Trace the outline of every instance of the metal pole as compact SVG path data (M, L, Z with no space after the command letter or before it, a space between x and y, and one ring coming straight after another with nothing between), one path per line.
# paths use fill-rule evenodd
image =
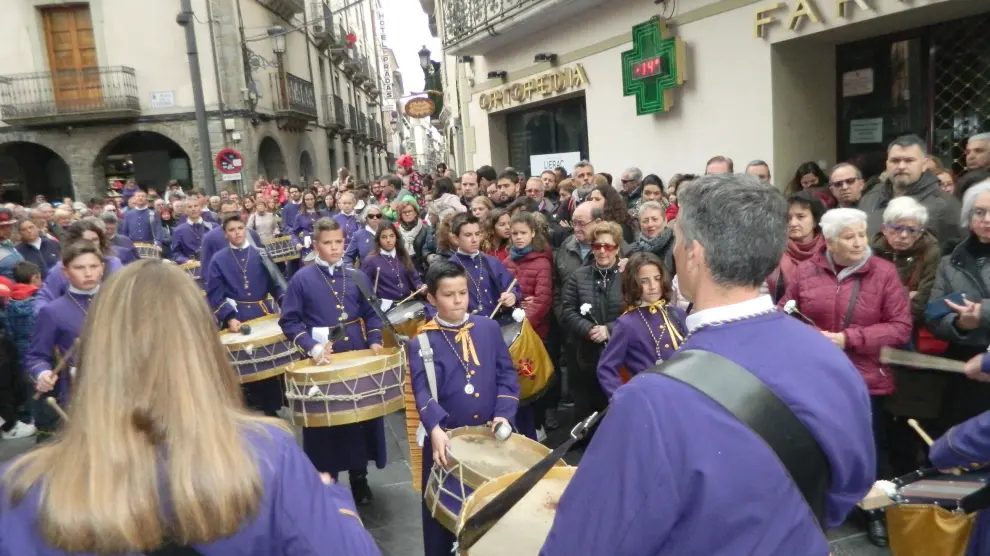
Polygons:
M208 128L200 65L199 63L194 24L195 20L190 0L180 0L181 10L176 19L177 23L184 28L194 98L196 119L200 144L200 154L202 161L204 181L203 185L209 197L216 194L216 187L214 176L209 132Z

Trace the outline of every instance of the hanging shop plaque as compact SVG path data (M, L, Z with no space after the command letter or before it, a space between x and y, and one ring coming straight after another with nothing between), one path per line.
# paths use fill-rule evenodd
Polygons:
M633 49L621 53L624 96L635 96L637 115L651 114L669 111L673 104L673 89L681 85L686 81L685 68L685 54L683 42L679 38L671 36L663 21L656 19L632 27L632 35Z
M405 114L411 118L422 118L432 116L435 112L436 109L435 104L431 99L425 98L413 98L405 103L405 107L404 108Z

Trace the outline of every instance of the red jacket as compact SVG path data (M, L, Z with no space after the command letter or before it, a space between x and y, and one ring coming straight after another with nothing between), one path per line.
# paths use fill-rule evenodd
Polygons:
M912 325L908 292L901 283L895 265L874 255L860 268L839 282L825 255L822 251L798 266L779 303L781 307L793 298L800 312L811 319L822 331L839 332L847 315L854 286L854 277L859 277L860 289L849 326L845 330L845 352L862 375L871 395L885 395L893 393L895 386L891 370L879 361L880 349L885 346L896 347L907 343L911 337Z
M526 315L534 329L541 338L545 338L549 330L550 320L550 312L552 305L552 252L548 249L541 251L532 251L517 261L510 256L505 259L504 263L506 267L517 279L523 298L533 297L525 309Z

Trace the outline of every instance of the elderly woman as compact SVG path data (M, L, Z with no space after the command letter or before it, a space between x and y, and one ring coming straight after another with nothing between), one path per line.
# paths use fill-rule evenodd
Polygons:
M358 265L363 260L370 256L376 247L375 238L379 227L383 221L383 213L380 207L368 204L361 212L358 219L364 226L353 235L345 250L344 261L350 264Z
M819 198L808 191L799 191L788 196L788 238L786 250L777 269L767 280L767 287L774 300L779 301L785 291L787 283L792 280L794 273L799 265L825 250L825 241L820 232L819 223L826 209Z
M891 477L885 450L887 433L892 423L884 404L896 388L892 372L879 358L881 348L900 346L910 341L912 325L908 295L899 278L895 264L873 255L866 235L867 213L856 209L838 208L826 212L819 222L827 248L798 266L787 286L780 305L795 301L800 312L814 323L828 339L845 352L861 374L871 397L875 443L877 447L877 478ZM873 512L869 516L868 535L872 543L882 546L886 544L886 532L881 514Z
M595 258L592 264L582 266L570 275L563 287L560 298L563 302L559 321L572 346L576 346L575 369L571 370L568 379L575 405L575 416L581 419L604 409L608 400L597 378L597 369L599 358L617 320L622 314L622 278L618 268L619 248L622 242L622 228L614 222L600 222L590 230L590 244Z
M673 230L667 226L665 207L659 201L647 201L640 204L638 216L640 231L636 241L630 248L630 253L651 253L659 257L664 264L664 270L669 275L674 275L673 246Z
M926 313L927 325L935 336L950 343L944 356L964 361L986 350L990 340L990 266L985 262L990 255L990 179L967 188L963 197L961 224L970 230L968 236L947 256L941 259L930 298L933 306L944 305L937 310L929 309ZM947 377L943 400L950 403L943 403L940 428L932 434L938 434L949 426L959 423L984 411L990 406L990 386L952 375Z

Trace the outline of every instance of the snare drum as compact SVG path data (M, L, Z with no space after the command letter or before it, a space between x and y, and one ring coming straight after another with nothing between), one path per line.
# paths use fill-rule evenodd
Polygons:
M550 449L520 434L514 434L505 441L498 441L488 427L461 427L450 431L450 448L447 458L449 468L444 468L438 461L433 464L424 492L425 503L432 516L444 527L452 532L456 531L457 521L464 503L474 491L489 481L507 474L524 471L535 465L551 453ZM564 466L562 461L556 465Z
M501 327L503 340L508 348L516 370L520 388L520 403L525 405L543 393L550 381L554 373L554 367L544 344L542 340L532 327L526 318L521 322L512 322Z
M311 251L303 257L303 266L309 266L314 264L317 255L315 251Z
M276 263L299 259L299 252L295 247L290 236L280 236L264 241L265 248L271 260Z
M242 323L251 327L251 333L246 335L241 333L221 332L220 339L227 349L230 360L238 374L242 384L258 381L285 373L288 367L294 363L303 360L307 356L285 337L278 323L279 315L275 314Z
M141 259L161 259L161 251L156 245L152 243L134 242L135 249L137 250L138 254Z
M565 466L552 468L537 484L470 549L457 552L462 556L503 556L510 552L516 556L535 556L539 553L548 536L554 520L559 500L578 468ZM457 533L462 530L467 520L519 478L524 472L514 472L489 481L475 491L465 502L458 518ZM511 538L511 551L505 544Z
M400 348L384 348L377 356L370 350L360 350L331 354L329 364L315 365L310 361L300 361L286 371L286 396L296 424L305 427L326 427L350 424L374 419L402 409L403 405L403 384L405 361L405 351Z
M897 493L893 498L895 505L886 508L886 517L891 553L900 556L927 556L935 554L942 556L963 556L966 552L976 516L974 512L984 508L990 503L990 471L980 470L957 475L940 474L935 470L922 470L897 479L892 482L898 487Z
M201 289L205 289L204 284L205 277L201 276L202 270L200 261L190 261L179 266L180 268L186 272L189 276L195 280Z
M418 299L413 299L393 307L385 314L398 333L406 336L413 339L418 333L420 328L425 322L425 312L426 302Z

